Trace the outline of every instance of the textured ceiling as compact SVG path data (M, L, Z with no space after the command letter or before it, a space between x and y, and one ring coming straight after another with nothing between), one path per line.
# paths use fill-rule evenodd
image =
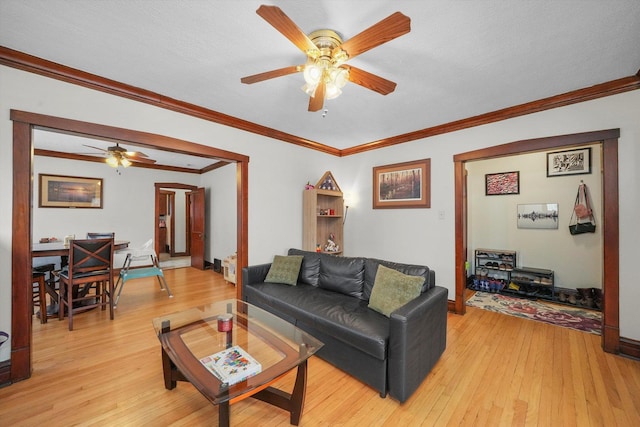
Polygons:
M334 1L172 0L152 1L130 0L0 0L0 45L207 108L332 147L342 149L474 116L636 74L640 67L640 0L432 1ZM354 84L348 84L339 98L326 102L327 114L307 112L308 98L301 89L303 79L299 73L250 85L240 84L241 77L304 62L305 56L287 39L254 12L262 4L276 4L305 32L327 27L340 33L345 41L397 10L411 18L411 32L354 58L348 63L398 83L395 92L384 96Z

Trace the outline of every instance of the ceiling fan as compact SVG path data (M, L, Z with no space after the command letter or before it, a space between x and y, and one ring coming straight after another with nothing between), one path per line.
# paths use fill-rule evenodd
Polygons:
M156 161L149 158L146 154L139 152L129 151L124 148L119 146L119 142L115 145L105 149L93 146L83 144L84 146L102 151L106 156L105 162L110 166L116 168L120 166L129 167L134 162L150 164L154 164Z
M344 42L337 32L327 29L316 30L307 35L277 6L261 5L255 12L286 37L308 56L305 64L290 66L241 78L241 83L250 84L303 71L306 84L302 88L310 97L308 111L318 111L322 109L325 99L333 99L341 94L341 89L349 81L384 95L394 92L396 83L344 63L347 61L371 49L410 32L410 18L399 12L394 13Z

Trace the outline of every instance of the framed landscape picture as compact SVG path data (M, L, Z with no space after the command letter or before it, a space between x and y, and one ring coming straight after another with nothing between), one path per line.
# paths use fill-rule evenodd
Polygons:
M552 177L582 174L591 174L591 147L547 153L547 177Z
M100 178L89 178L40 174L39 177L39 207L60 208L102 208L103 180Z
M514 171L512 172L508 172L489 174L485 174L485 195L502 195L519 194L519 171Z
M373 209L390 208L430 208L430 159L420 160L375 167L373 169Z

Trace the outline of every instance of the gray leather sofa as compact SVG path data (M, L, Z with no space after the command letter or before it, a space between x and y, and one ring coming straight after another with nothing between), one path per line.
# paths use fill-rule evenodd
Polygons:
M324 343L317 355L377 390L383 398L388 393L400 402L406 401L419 386L431 370L446 347L447 301L448 289L435 285L435 273L426 266L402 264L369 258L355 257L343 257L291 249L288 255L304 255L296 286L264 282L271 264L254 265L242 269L243 296L244 300L277 315L311 334ZM425 277L425 281L419 296L391 313L390 318L369 308L368 304L379 264L409 275Z

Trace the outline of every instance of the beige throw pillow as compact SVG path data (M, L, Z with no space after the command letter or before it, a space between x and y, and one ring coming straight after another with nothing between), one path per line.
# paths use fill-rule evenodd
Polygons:
M284 256L276 255L265 279L265 282L272 283L279 283L296 286L297 281L303 257L300 255Z
M389 317L392 312L419 296L425 279L420 276L410 276L384 266L381 263L378 268L368 307Z

